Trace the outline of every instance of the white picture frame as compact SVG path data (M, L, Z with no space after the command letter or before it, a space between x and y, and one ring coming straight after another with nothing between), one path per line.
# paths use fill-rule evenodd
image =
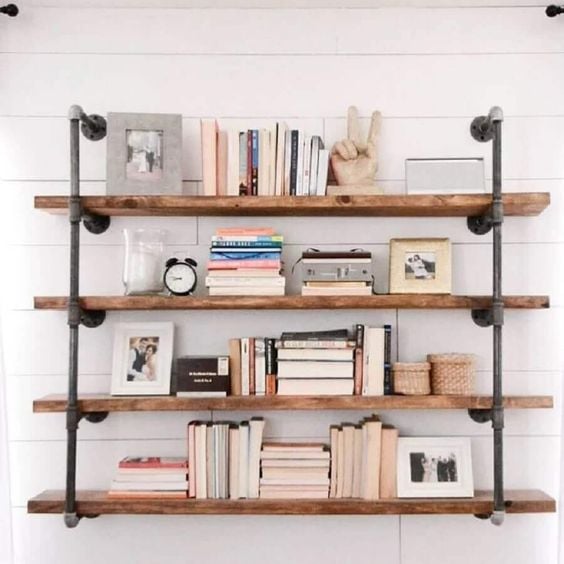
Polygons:
M465 437L400 437L398 441L397 454L397 493L399 498L460 498L473 497L474 493L470 439Z
M111 395L170 395L174 327L173 323L165 322L155 322L151 323L117 323L114 330L113 358L111 388Z
M178 114L154 114L108 113L107 128L107 195L182 195L182 116Z

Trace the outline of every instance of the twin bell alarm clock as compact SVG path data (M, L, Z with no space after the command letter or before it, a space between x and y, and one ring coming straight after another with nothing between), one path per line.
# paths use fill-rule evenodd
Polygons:
M190 258L185 258L183 261L176 258L170 258L166 263L163 280L166 288L172 295L181 296L186 296L192 294L195 289L197 284L196 261Z

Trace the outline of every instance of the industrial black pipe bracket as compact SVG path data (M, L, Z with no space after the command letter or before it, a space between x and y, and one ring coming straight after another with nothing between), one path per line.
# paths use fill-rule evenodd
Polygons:
M95 424L103 422L108 416L110 412L89 412L81 415L85 419L89 422Z
M105 321L106 317L106 312L103 310L87 310L80 308L80 323L84 326L88 328L97 328Z
M492 421L493 415L491 408L487 409L479 409L469 408L468 413L469 417L475 422L480 424L485 423Z
M564 13L564 6L553 5L549 5L546 9L545 13L548 17L552 18Z
M102 234L109 228L110 224L110 217L108 216L93 214L87 214L82 215L83 224L88 231L93 234Z
M8 15L9 17L13 17L17 16L19 12L19 8L14 4L8 4L8 5L1 7L0 8L0 13L2 13Z

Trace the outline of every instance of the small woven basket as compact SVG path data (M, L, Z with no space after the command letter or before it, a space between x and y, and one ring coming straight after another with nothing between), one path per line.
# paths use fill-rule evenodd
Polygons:
M430 368L430 364L426 362L420 363L398 363L393 364L392 370L393 372L393 388L395 394L410 395L427 395L431 393L430 379L429 374Z
M427 359L431 366L431 381L432 393L436 395L471 395L474 389L475 359L474 355L468 354L431 354L427 355Z

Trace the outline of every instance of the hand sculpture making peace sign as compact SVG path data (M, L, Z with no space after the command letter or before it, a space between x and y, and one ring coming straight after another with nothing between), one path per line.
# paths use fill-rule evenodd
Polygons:
M352 106L348 109L347 132L347 138L335 144L331 153L331 165L338 185L375 185L375 175L378 168L377 153L377 138L380 132L381 124L381 115L378 111L373 112L367 141L361 141L360 128L357 108Z

